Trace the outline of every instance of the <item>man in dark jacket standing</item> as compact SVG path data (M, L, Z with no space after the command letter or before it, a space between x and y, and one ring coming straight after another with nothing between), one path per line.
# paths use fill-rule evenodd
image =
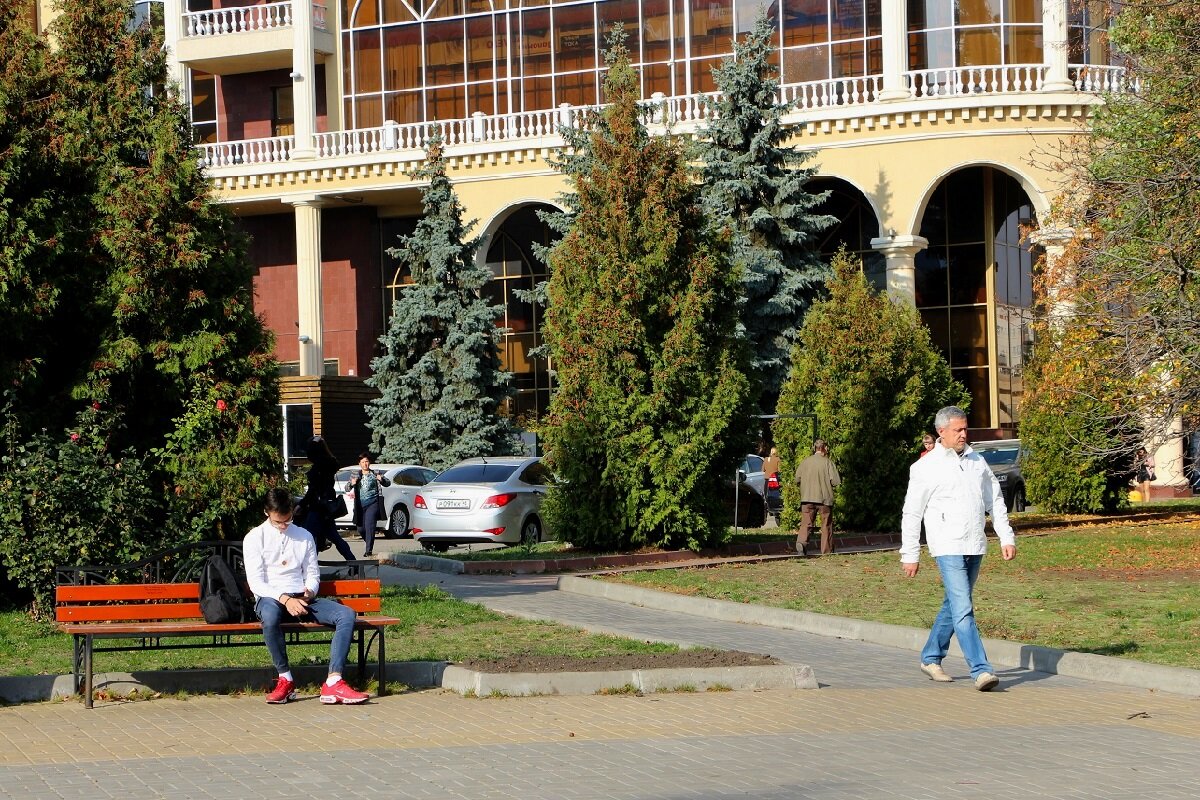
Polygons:
M802 512L801 525L796 544L796 551L802 555L808 555L808 541L815 514L819 509L821 520L821 554L833 554L832 542L833 528L832 521L833 489L840 484L840 476L835 465L828 456L828 447L822 439L816 439L813 445L813 454L801 461L795 473L795 483L799 486Z

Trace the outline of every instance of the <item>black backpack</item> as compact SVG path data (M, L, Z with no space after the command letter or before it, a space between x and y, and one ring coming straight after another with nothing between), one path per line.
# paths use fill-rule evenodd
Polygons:
M206 622L211 624L251 622L255 619L253 607L243 591L241 585L232 569L220 555L212 555L205 561L200 574L200 608Z

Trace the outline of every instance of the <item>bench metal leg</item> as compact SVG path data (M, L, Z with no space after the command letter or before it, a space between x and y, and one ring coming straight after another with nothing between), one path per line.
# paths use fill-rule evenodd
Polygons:
M93 637L90 635L85 635L84 656L84 661L85 681L84 685L85 707L89 709L93 708Z
M377 634L378 638L378 659L379 657L377 676L379 689L378 696L384 696L388 693L386 686L386 662L385 639L385 633L383 629L379 629Z
M358 661L359 679L364 682L366 681L366 641L367 630L363 627L359 632L357 639L358 649Z

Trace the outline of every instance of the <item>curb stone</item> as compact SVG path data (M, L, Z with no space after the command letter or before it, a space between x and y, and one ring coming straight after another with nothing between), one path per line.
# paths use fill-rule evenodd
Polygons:
M818 686L812 667L804 665L645 669L586 672L514 673L481 673L450 664L445 670L442 686L465 695L484 697L494 694L508 696L555 695L585 695L632 687L642 693L688 690L700 691L715 690L814 689Z
M920 652L928 635L927 629L830 616L822 614L683 595L578 576L560 576L557 585L558 590L660 610L671 611L733 622L749 623L889 646ZM1115 657L1069 651L998 639L984 638L984 644L991 661L1002 666L1024 668L1042 672L1133 687L1200 697L1200 670L1141 662ZM951 655L962 656L956 641L951 644Z

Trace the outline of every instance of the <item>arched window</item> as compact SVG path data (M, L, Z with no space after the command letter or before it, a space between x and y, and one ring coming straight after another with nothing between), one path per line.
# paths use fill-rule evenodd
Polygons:
M1032 268L1037 254L1034 247L1022 239L1035 221L1033 207L1021 186L1012 176L991 167L971 167L949 175L935 188L923 216L920 235L929 240L928 248L916 255L916 305L935 342L946 357L956 379L966 386L972 397L969 413L969 426L1015 432L1023 389L1023 368L1031 347Z
M858 260L869 284L879 291L886 291L886 259L871 247L870 240L878 235L879 227L873 210L864 194L851 184L843 180L835 178L815 178L805 186L808 191L814 193L830 191L828 198L812 210L812 214L833 216L837 221L831 227L819 234L818 249L823 259L828 262L839 249L843 247Z

